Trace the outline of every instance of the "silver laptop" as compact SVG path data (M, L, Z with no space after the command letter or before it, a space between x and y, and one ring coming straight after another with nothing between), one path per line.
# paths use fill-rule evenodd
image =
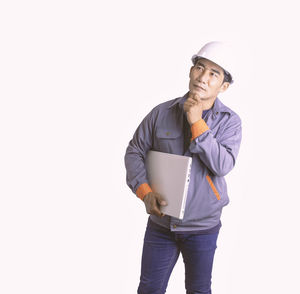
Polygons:
M167 206L161 206L161 210L164 214L178 218L183 220L187 194L192 163L192 159L191 157L172 154L159 152L150 150L147 154L146 161L147 178L148 176L149 183L153 191L161 194L168 204Z

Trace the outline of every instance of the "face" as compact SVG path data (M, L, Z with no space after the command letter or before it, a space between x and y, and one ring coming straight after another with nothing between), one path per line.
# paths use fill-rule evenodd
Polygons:
M195 93L200 96L201 100L209 102L209 101L213 101L217 98L218 93L223 92L228 88L229 84L227 81L223 83L224 75L223 69L219 66L211 61L204 58L200 58L195 65L191 67L190 73L189 77L190 77L189 87L190 93Z

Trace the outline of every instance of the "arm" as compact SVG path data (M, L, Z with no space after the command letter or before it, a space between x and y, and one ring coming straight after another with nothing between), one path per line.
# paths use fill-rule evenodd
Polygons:
M199 120L191 126L192 132L192 141L190 147L191 153L197 154L202 161L210 170L214 175L223 176L227 174L234 166L241 142L242 135L241 120L236 114L230 117L223 128L222 133L218 139L215 138L203 119Z
M152 214L160 217L164 215L160 212L160 206L168 205L160 194L153 192L148 182L145 165L145 160L147 152L151 149L152 145L152 136L155 118L154 117L153 111L147 115L137 129L134 135L127 148L125 156L125 165L127 173L126 176L127 184L134 193L144 202L146 210L148 214Z
M222 133L216 139L208 126L202 118L203 104L201 100L195 95L188 98L184 105L184 109L187 114L187 118L191 126L192 137L192 141L190 145L190 152L198 155L201 160L214 175L219 176L224 176L234 167L241 141L242 134L241 121L237 114L232 114L222 126L220 132Z
M135 132L132 140L130 141L126 151L125 157L126 177L127 184L133 193L137 194L138 197L143 200L147 193L152 192L147 179L145 165L145 160L147 152L151 149L152 145L152 135L154 124L153 109L143 120Z

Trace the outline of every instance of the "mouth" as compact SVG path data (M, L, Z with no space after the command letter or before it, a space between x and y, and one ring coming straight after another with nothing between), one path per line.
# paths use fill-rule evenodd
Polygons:
M194 85L194 89L195 88L198 90L205 91L207 90L201 87L202 86Z

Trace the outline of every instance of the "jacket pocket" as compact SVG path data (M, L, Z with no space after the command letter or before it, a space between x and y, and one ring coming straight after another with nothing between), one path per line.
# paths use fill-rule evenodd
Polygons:
M177 129L167 128L158 128L155 133L154 150L168 153L181 154L182 154L183 150L183 141L181 132Z
M157 138L162 139L175 139L181 136L181 134L178 130L166 129L159 128L156 130L156 134Z
M209 175L206 175L206 178L211 188L217 199L218 200L222 199L221 198L220 195L215 186L213 182L212 181L212 180Z

